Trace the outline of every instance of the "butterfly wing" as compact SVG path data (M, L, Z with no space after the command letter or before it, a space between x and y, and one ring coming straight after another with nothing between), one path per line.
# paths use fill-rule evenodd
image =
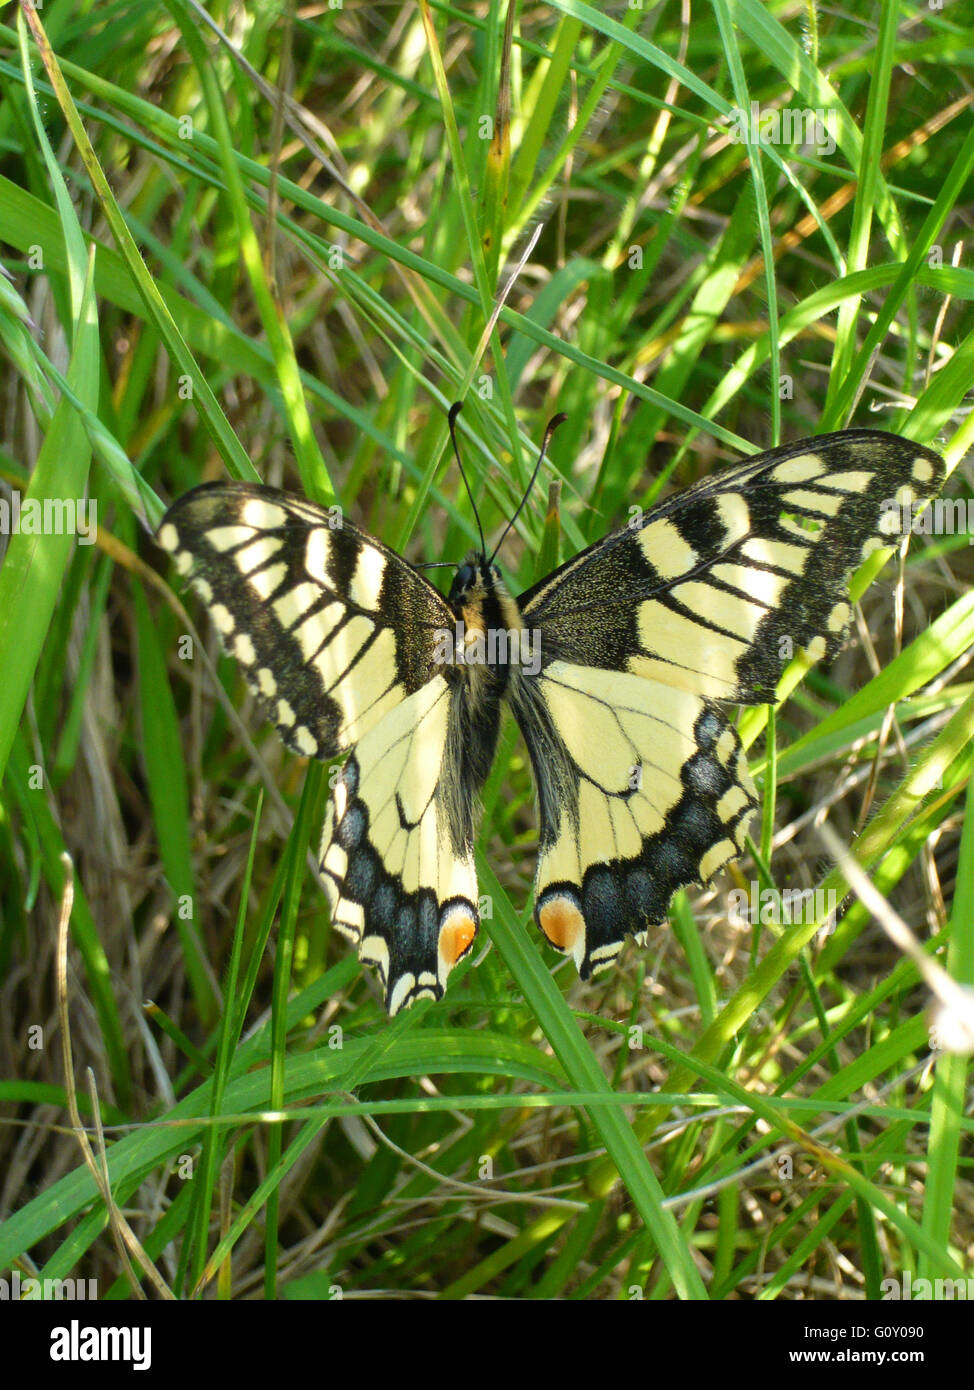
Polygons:
M538 783L541 822L535 917L550 943L573 954L583 978L612 961L626 936L663 922L674 890L707 879L742 849L748 820L757 803L737 733L716 702L751 704L771 701L784 664L801 646L815 659L833 655L843 643L851 615L846 576L872 551L897 543L903 506L925 500L941 489L945 471L942 459L930 449L879 431L844 431L774 449L672 497L563 565L519 599L524 623L541 637L539 676L519 681L512 698Z
M473 795L463 742L456 734L458 687L453 669L436 662L437 634L452 632L455 619L441 595L399 556L336 515L290 494L248 484L212 484L195 489L173 503L158 530L158 541L206 603L225 649L238 660L251 690L287 745L299 754L325 759L353 749L336 786L321 838L320 864L335 926L359 945L360 958L377 966L391 1011L425 995L440 997L450 968L471 948L478 924L476 875L473 859Z
M441 674L435 676L365 734L345 763L326 816L321 845L321 867L335 927L358 944L360 960L378 968L390 1014L422 997L441 998L450 971L472 946L479 924L472 830L472 796L466 809L471 831L459 837L451 814L461 779L462 749L459 745L454 700L459 697Z
M573 955L582 978L612 963L628 933L643 941L647 926L665 921L672 892L688 883L705 880L743 850L748 817L758 804L737 732L717 705L693 693L635 675L557 660L520 686L514 710L528 746L539 794L540 831L535 896L535 920L552 945Z

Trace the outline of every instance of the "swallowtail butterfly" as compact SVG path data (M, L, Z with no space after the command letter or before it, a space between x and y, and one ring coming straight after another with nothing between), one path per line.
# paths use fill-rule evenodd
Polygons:
M615 959L627 935L644 944L649 928L664 922L675 889L707 880L742 851L756 796L740 741L724 706L771 702L787 654L803 646L813 659L829 658L841 647L851 616L846 577L873 550L898 544L904 504L918 504L938 493L946 473L942 459L928 448L883 432L851 429L769 450L665 500L626 527L593 544L515 599L483 547L459 564L447 598L394 550L308 501L267 487L230 483L199 486L173 503L158 530L158 540L207 605L225 649L236 658L263 710L295 753L324 760L347 756L327 812L319 855L334 924L379 972L391 1014L422 997L441 998L451 969L472 949L479 922L474 852L477 797L492 765L505 700L525 737L537 787L540 825L534 916L549 944L573 956L583 980Z

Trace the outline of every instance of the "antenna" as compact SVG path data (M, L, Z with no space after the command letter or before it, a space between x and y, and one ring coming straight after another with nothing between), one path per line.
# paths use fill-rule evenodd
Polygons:
M481 554L486 555L486 545L483 531L475 500L464 470L458 446L455 425L457 417L462 409L462 402L454 402L450 407L448 414L448 421L451 440L456 459L473 509L481 542Z
M506 527L491 556L489 563L492 564L505 538L516 522L526 503L538 475L542 463L545 457L551 437L556 429L567 420L568 416L560 412L549 421L544 434L537 462L528 485L513 517Z

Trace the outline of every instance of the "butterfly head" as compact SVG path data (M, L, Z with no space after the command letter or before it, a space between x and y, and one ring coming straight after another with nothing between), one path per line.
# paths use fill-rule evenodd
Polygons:
M484 554L472 551L459 568L450 588L449 601L453 609L481 605L490 597L505 591L498 567L487 560Z

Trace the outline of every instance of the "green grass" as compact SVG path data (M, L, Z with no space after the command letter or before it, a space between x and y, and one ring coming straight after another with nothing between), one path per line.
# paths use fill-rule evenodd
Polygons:
M99 1110L112 1195L164 1286L177 1297L879 1298L883 1279L965 1275L974 1241L966 1059L931 1052L921 978L853 897L838 922L743 928L728 917L729 890L747 883L847 891L814 828L824 814L917 936L958 981L974 984L974 834L965 818L974 733L974 695L964 662L974 637L968 538L915 537L905 566L869 564L853 581L864 630L826 672L792 661L775 708L744 711L739 724L766 802L750 856L706 890L677 896L668 926L587 987L541 943L529 916L537 821L524 749L508 730L487 786L478 871L491 907L478 959L456 971L445 999L386 1021L373 980L332 931L308 861L323 815L329 772L287 755L253 709L199 609L177 600L148 537L170 499L209 477L254 478L306 492L417 559L460 559L477 537L472 511L447 448L446 407L462 397L461 440L488 536L499 535L526 485L547 419L565 411L545 472L500 556L516 590L659 495L770 444L855 423L881 426L937 446L956 469L974 432L964 401L974 374L974 276L957 255L974 161L968 92L974 35L958 11L852 4L840 12L718 0L680 31L680 6L612 9L566 0L508 20L503 4L325 8L311 17L256 3L227 40L186 4L86 9L54 0L0 30L0 336L5 388L0 478L30 497L96 499L98 541L15 534L0 565L0 1171L0 1271L98 1279L101 1297L132 1296L102 1197L69 1126L54 967L67 852L74 867L67 1010L82 1120ZM728 117L751 104L825 111L834 151L729 140ZM545 226L492 326L496 303L540 218ZM546 517L548 484L558 481L561 510ZM971 495L962 469L947 494Z

